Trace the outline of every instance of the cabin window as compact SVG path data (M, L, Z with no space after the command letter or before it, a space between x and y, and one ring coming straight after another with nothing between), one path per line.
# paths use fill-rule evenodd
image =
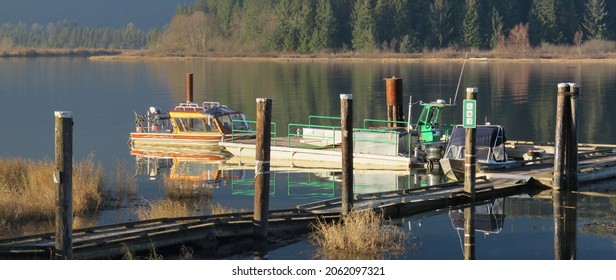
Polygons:
M230 116L233 122L233 128L236 130L249 130L250 128L247 123L246 124L245 117L240 113L233 113L235 114L231 114Z
M230 133L232 132L231 128L232 126L232 122L230 117L228 116L230 115L224 115L217 118L222 126L224 134L225 133Z
M215 131L209 123L204 120L206 119L200 118L174 118L174 121L177 126L179 132L210 132Z
M419 120L420 125L427 124L437 124L440 111L439 113L439 108L435 107L430 107L428 108L424 108L421 113Z

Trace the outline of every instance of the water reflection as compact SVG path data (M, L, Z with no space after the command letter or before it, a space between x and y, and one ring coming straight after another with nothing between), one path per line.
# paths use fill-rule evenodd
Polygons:
M460 239L462 251L466 260L473 260L476 258L475 251L475 234L478 232L485 234L483 235L497 234L501 232L503 228L505 217L505 198L496 198L486 203L473 205L461 209L449 210L449 216L450 220Z
M250 165L238 164L234 158L196 158L167 155L135 155L136 168L134 173L145 181L164 184L165 196L170 196L171 191L166 185L179 185L175 182L189 182L188 186L195 192L205 189L210 190L212 195L212 202L228 205L245 209L251 207L254 194L254 166ZM341 171L337 169L306 169L290 168L272 168L270 179L270 195L271 209L294 208L298 205L338 197L342 189ZM354 170L354 193L359 194L400 190L429 186L446 182L447 178L441 175L437 170L431 173L420 170L408 171L386 171ZM184 188L188 184L181 184Z
M553 191L552 196L553 196L554 242L554 254L556 260L575 260L577 252L577 194L572 192L565 192Z

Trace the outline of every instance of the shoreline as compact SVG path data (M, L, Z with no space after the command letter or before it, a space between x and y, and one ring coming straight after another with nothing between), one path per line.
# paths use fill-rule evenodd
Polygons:
M215 57L207 56L146 56L124 55L110 55L108 56L92 56L88 59L95 61L196 61L200 60L207 61L232 61L295 62L333 62L331 63L342 62L348 63L355 62L403 63L410 63L425 62L430 63L449 62L464 61L464 57L450 58L428 57L415 57L411 58L403 57L400 58L386 57L379 58L375 57L270 57L248 56L219 56ZM476 57L467 58L468 62L487 63L497 62L538 63L569 63L573 62L580 63L616 63L616 58L572 58L568 59L564 58L498 58Z
M222 53L208 53L204 55L161 55L142 50L112 50L90 49L18 49L0 51L0 58L27 58L50 57L85 57L94 61L112 61L116 60L131 61L188 61L199 60L222 61L261 61L284 62L376 62L384 63L445 62L463 61L466 53L462 52L443 52L408 54L387 53L379 54L369 54L343 53L307 55L295 54L244 54ZM499 56L490 52L478 52L469 54L466 60L470 62L547 62L554 63L563 62L590 63L594 62L611 63L616 62L616 53L605 53L598 57L593 57L593 55L568 57L564 54L556 54L546 55L534 54L516 57L510 56Z
M221 61L262 61L285 62L369 62L392 63L435 62L443 62L464 61L465 53L437 53L403 54L373 54L363 55L352 53L324 54L312 55L288 54L262 54L258 55L238 54L187 55L164 55L154 54L142 51L126 51L113 55L100 55L88 57L90 60L101 61L111 61L116 60L133 61L143 61L147 60L158 61L189 61L198 60ZM588 56L565 58L567 57L495 57L495 55L490 53L471 54L465 59L471 62L584 62L588 63L595 62L616 62L616 53L597 57Z
M108 56L121 55L122 51L117 50L95 49L30 49L24 48L22 49L0 50L0 58L26 58L49 57L83 57L104 56Z

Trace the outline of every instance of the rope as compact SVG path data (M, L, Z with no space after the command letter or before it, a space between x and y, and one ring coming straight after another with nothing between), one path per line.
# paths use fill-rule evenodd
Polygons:
M257 175L271 174L270 173L269 167L270 161L267 161L255 160L255 179ZM262 171L265 169L267 169L267 171Z

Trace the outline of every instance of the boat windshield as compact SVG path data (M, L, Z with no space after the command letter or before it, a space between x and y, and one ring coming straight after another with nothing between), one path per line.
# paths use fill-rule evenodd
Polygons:
M244 116L240 113L236 112L234 113L227 114L219 117L218 118L223 127L223 131L226 133L231 133L231 128L233 128L233 130L249 130L250 128L248 124L246 122Z
M175 117L173 120L178 132L213 132L218 131L212 123L208 122L203 118L186 118Z

